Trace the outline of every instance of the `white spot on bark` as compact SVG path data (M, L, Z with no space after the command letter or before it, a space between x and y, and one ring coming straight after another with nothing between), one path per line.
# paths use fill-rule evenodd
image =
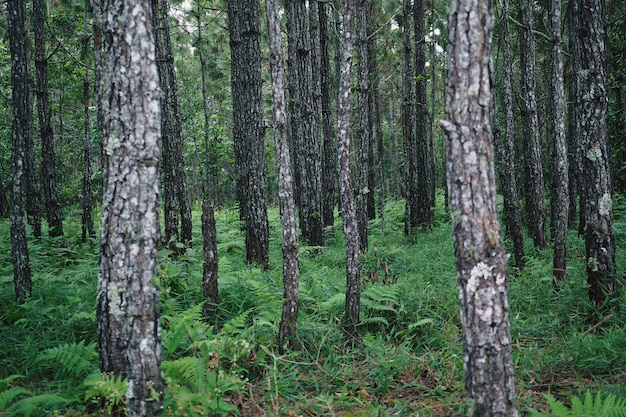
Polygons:
M612 211L612 199L610 194L609 193L605 193L602 197L599 202L599 212L600 216L606 217L610 215Z
M467 283L467 289L472 293L476 292L479 286L482 279L486 279L489 275L491 271L491 269L488 265L483 262L479 262L479 263L475 265L472 269L470 273L470 277Z
M602 159L602 153L599 146L592 146L587 152L586 157L593 162L596 162Z
M110 136L105 147L105 150L106 154L110 156L114 154L115 150L119 148L121 146L121 142L119 138L115 136Z
M109 282L107 290L107 295L109 300L109 304L110 314L114 316L121 315L123 312L121 308L123 301L124 288L116 282Z

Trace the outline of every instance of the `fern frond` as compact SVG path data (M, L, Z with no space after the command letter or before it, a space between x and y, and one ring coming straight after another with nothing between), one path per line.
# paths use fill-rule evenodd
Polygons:
M36 412L41 415L46 414L42 411L48 410L53 407L57 407L68 402L66 398L53 394L47 393L24 398L12 405L9 409L9 414L13 416L19 416L30 417Z
M14 380L24 377L22 375L14 374L0 380L0 390L6 390Z
M47 362L52 366L56 368L60 367L59 372L70 375L74 377L81 377L94 372L97 368L96 362L97 358L96 346L94 342L86 346L84 340L77 343L66 343L56 347L44 350L36 359L40 362Z
M8 408L10 404L12 404L18 397L26 395L31 395L31 392L24 388L20 387L12 387L12 388L4 390L0 392L0 410L4 410Z
M121 377L117 377L112 374L96 372L88 376L83 382L83 386L87 388L85 392L85 401L92 400L103 399L110 413L114 406L115 407L120 407L124 405L126 400L127 384L127 380Z
M618 397L614 394L610 394L603 396L601 392L596 393L595 398L589 389L587 390L583 398L576 396L572 396L571 401L571 407L568 408L564 403L558 400L549 394L545 395L547 406L545 414L533 409L529 410L532 417L587 417L591 416L596 417L626 417L626 399Z

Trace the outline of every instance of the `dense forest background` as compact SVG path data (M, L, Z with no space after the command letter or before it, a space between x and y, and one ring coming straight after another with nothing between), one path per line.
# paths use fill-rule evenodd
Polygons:
M181 139L161 144L166 172L161 175L162 230L156 285L160 291L164 375L167 386L164 415L322 416L419 415L447 416L467 414L455 265L446 182L446 137L438 121L445 118L446 45L448 40L448 5L444 2L358 2L353 71L350 163L360 241L360 307L356 313L346 310L346 240L337 162L339 101L344 8L340 1L306 3L311 80L312 93L296 96L291 65L299 55L289 42L295 26L289 19L291 2L278 2L289 106L303 97L316 98L309 109L289 107L295 194L300 229L297 337L282 327L284 235L281 228L281 144L274 141L271 46L265 4L260 9L258 73L245 71L250 54L230 48L241 44L233 22L238 2L192 0L180 3L154 0L156 36L172 49L157 50L157 61L172 63L171 73L160 68L160 85L174 121L162 129ZM571 28L582 28L575 2L564 2L558 22L563 35L554 37L552 2L504 1L494 3L493 74L493 125L500 212L509 259L511 332L518 408L522 414L568 415L561 408L611 409L614 415L626 415L626 332L622 286L626 243L626 118L623 107L626 71L626 3L606 0L606 120L614 249L613 281L596 292L589 280L589 245L584 230L586 174L576 139L585 98L583 58ZM32 296L15 303L9 208L12 167L12 77L6 4L0 8L0 101L5 112L0 117L0 285L0 415L125 415L127 382L99 371L96 296L100 242L97 238L103 209L106 143L102 140L97 100L98 55L92 4L63 0L26 5L31 69L32 141L26 148L27 237L33 281ZM206 271L207 206L214 214L220 300L207 309ZM556 191L560 186L558 132L568 158L568 219L559 224ZM555 124L553 44L562 46L564 102L562 126ZM260 124L249 134L252 97L235 90L236 80L251 76L260 93ZM309 205L309 172L319 175L317 206ZM245 192L246 178L261 179L260 195ZM319 137L318 154L293 137ZM359 327L360 338L346 338L346 317ZM259 199L269 207L265 219L253 224ZM43 89L48 92L49 120L40 116ZM562 269L557 268L558 246L567 247ZM312 108L318 119L317 131L307 123ZM247 135L262 138L254 143L240 140ZM46 85L41 82L43 62L47 67ZM257 232L267 223L267 235ZM536 173L544 178L537 188Z

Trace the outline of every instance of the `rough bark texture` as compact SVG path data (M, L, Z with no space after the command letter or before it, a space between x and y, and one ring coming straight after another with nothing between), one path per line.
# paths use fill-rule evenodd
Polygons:
M302 237L312 246L324 246L324 237L322 219L321 159L322 151L322 141L313 98L315 93L312 74L312 66L311 47L308 24L306 4L306 0L285 0L285 12L287 19L288 47L288 61L289 115L289 122L295 170L294 174L295 178L296 201L299 211L299 221Z
M354 152L356 156L353 167L356 217L358 225L361 251L366 252L368 245L368 198L371 191L369 187L368 179L370 168L370 159L371 137L369 115L369 77L367 24L368 0L357 0L355 13L357 45L357 94L358 112L354 134Z
M551 130L553 146L553 157L551 187L551 229L554 242L553 253L553 276L555 286L566 277L566 265L568 218L569 201L568 184L567 142L565 133L565 109L563 71L563 63L561 47L561 10L562 4L561 0L550 0L550 61L551 81L550 86Z
M203 253L203 293L204 297L203 312L204 319L207 320L214 316L217 310L219 300L218 283L218 259L217 244L216 227L214 215L214 209L210 199L205 196L202 207L202 219Z
M403 0L403 57L402 80L402 100L401 111L404 153L405 163L404 169L405 185L404 191L405 201L405 225L404 229L405 235L412 234L416 229L418 225L416 216L417 212L417 192L416 179L417 177L415 163L414 126L414 91L413 87L414 83L411 60L412 55L411 40L411 22L412 8L410 0Z
M580 25L576 38L580 45L581 59L581 70L578 75L579 109L579 116L578 120L582 154L583 182L581 198L584 202L584 232L586 247L588 290L590 300L597 305L602 305L609 296L617 296L618 286L616 275L614 231L609 160L607 115L608 105L606 82L605 17L604 0L578 0Z
M424 23L424 7L423 0L415 0L413 4L415 45L415 146L416 190L420 190L416 196L416 211L415 215L417 223L420 227L431 228L434 218L432 199L434 184L432 170L432 155L429 142L429 132L427 99L426 90L427 84Z
M514 263L517 268L523 269L525 265L524 235L520 210L516 176L515 125L513 90L513 62L511 40L509 29L509 17L510 13L509 0L503 0L502 9L501 37L503 42L503 82L504 86L503 99L503 104L505 115L505 129L502 140L497 149L501 150L498 155L499 161L498 167L501 179L501 184L504 203L504 222L506 226L506 232L513 242Z
M547 245L546 222L547 212L545 198L540 135L537 110L536 87L535 52L533 6L533 0L520 0L521 25L519 29L520 47L521 85L520 103L521 107L524 136L525 190L527 225L535 246L544 249Z
M45 4L43 0L34 0L33 5L34 37L35 41L35 61L37 85L36 91L39 123L42 151L42 160L41 164L44 200L46 212L46 218L49 228L49 236L54 237L63 235L63 229L61 213L61 207L58 197L56 175L56 160L54 150L54 134L51 122L51 111L49 101L48 74L48 58L46 54L44 30L45 14Z
M97 308L100 363L100 370L128 378L128 416L159 416L165 383L160 369L161 353L159 310L159 295L152 278L157 272L157 252L159 241L158 201L159 197L159 156L160 120L159 85L149 4L138 0L104 0L96 9L96 20L100 20L104 35L102 46L102 83L100 87L103 116L103 174L104 180L101 235L100 268L97 296Z
M340 76L338 110L338 152L339 186L344 232L346 239L346 283L345 316L344 320L346 332L350 335L357 335L357 326L360 321L360 252L359 233L355 210L350 173L350 143L351 85L353 38L353 17L355 10L355 0L347 0L344 13L343 29L344 28L340 66Z
M336 164L337 159L336 152L335 135L333 131L331 98L330 91L331 84L330 73L330 60L328 40L329 40L328 29L328 5L324 2L320 2L318 6L319 22L320 50L320 90L321 118L323 137L323 155L322 178L323 191L322 202L322 209L323 227L334 226L334 209L336 201L336 179L337 175Z
M449 5L446 95L446 120L440 121L447 137L447 184L449 189L459 293L461 305L461 321L464 344L463 359L470 406L468 415L473 417L516 416L513 369L509 323L507 259L502 243L497 215L492 136L490 120L491 102L491 66L493 14L490 3L477 0L452 0Z
M296 347L297 320L299 307L298 293L299 289L299 277L296 212L294 197L290 150L288 145L285 91L285 74L283 62L282 44L279 11L275 0L266 0L267 20L270 54L270 64L272 80L273 115L274 137L279 179L279 201L282 225L283 281L284 285L282 315L279 330L278 340L279 350L283 352L288 349Z
M30 92L28 78L28 44L26 20L25 2L17 0L7 1L8 25L11 59L12 64L11 69L13 112L11 164L11 181L9 187L9 198L10 206L9 210L14 282L16 302L21 305L32 293L32 283L26 234L25 193L25 153L26 139L32 114L30 110Z
M246 262L259 264L263 269L268 267L269 228L267 214L266 168L265 163L265 131L263 115L260 32L260 1L234 0L228 2L228 10L232 68L231 73L231 86L233 101L233 136L237 169L237 183L240 208L240 216L244 221L246 236Z
M151 0L153 22L156 47L156 59L159 75L160 87L162 91L161 104L162 157L164 174L165 220L165 240L175 252L180 252L181 248L175 244L180 241L186 245L191 245L192 237L192 214L187 191L182 134L182 126L177 82L169 28L169 0ZM178 222L179 218L181 227L178 233Z
M81 224L82 240L86 241L88 236L95 238L95 231L93 217L92 173L91 160L91 136L90 113L89 108L90 102L90 78L89 67L85 60L83 83L83 124L84 132L83 155L84 163L82 185L82 194L81 198L82 218ZM83 57L87 60L90 38L86 31L83 35ZM85 8L84 17L85 29L87 32L88 16L88 6L89 0L85 0Z

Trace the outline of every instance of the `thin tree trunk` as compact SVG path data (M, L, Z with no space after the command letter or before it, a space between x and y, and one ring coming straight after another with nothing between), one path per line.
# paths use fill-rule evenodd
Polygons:
M159 152L160 125L159 82L155 57L150 5L137 0L104 0L96 8L96 18L102 25L103 37L100 101L103 117L104 163L103 167L104 189L102 212L100 267L97 296L97 309L100 363L101 371L128 378L127 404L129 417L160 416L165 384L160 368L161 356L161 332L159 318L159 294L152 279L157 273L157 253L159 242Z
M411 0L403 0L403 58L402 81L402 107L401 105L404 155L405 164L404 169L405 187L404 185L405 208L405 220L404 231L405 235L409 235L413 233L418 225L415 216L417 213L416 197L417 192L415 184L416 180L416 170L414 156L414 109L413 102L414 98L413 89L414 81L411 62L411 25L410 20L411 14Z
M579 95L579 123L584 177L581 197L584 201L585 236L588 291L590 299L596 305L601 306L610 298L616 298L618 294L618 281L616 275L614 225L611 190L611 174L609 164L608 131L608 102L606 85L605 10L604 0L577 0L579 9L580 29L576 34L576 39L580 43L581 61L581 69L578 88Z
M497 218L496 195L492 135L490 120L492 67L491 63L493 15L491 3L478 0L451 0L449 8L446 95L446 119L440 122L447 136L447 168L457 273L457 284L460 297L464 352L463 356L466 382L470 404L468 415L474 417L507 416L516 417L513 366L509 320L507 258L500 235L500 226Z
M563 80L563 64L561 48L561 0L550 0L550 32L551 42L550 49L551 77L550 89L551 127L552 139L554 148L552 169L551 228L554 240L553 257L553 274L555 288L566 277L566 265L569 198L568 191L568 176L567 143L565 132L565 106Z
M368 0L357 0L355 12L357 44L357 92L358 112L354 140L354 150L356 158L353 168L356 214L359 231L360 247L362 252L366 252L368 247L368 195L371 191L368 182L368 174L370 167L370 157L371 137L369 117L369 80L367 24Z
M83 35L83 56L85 60L84 68L83 87L83 102L84 114L83 119L84 133L83 154L84 164L82 186L82 195L81 199L82 215L81 227L82 235L82 241L86 241L88 236L95 237L95 233L93 217L93 201L91 155L91 133L89 107L90 91L90 81L89 68L87 59L89 47L89 36L87 30L88 18L89 0L85 0L84 22L85 26L85 32Z
M521 102L522 118L524 130L525 168L525 193L527 221L530 234L536 247L543 248L547 246L546 223L547 212L546 208L540 136L537 110L536 89L535 52L533 5L533 0L520 0L521 26L519 30L520 38L520 63L522 70Z
M279 12L275 0L266 0L267 20L270 54L270 65L272 81L273 115L274 137L279 178L279 201L282 225L283 281L284 285L282 315L279 329L278 344L281 353L296 347L297 321L299 306L298 296L299 278L298 253L296 219L296 212L293 188L293 178L291 172L291 159L288 138L285 92L285 74L283 62L282 41Z
M44 0L34 0L33 5L34 37L35 41L35 60L37 84L36 91L39 123L42 151L42 160L41 165L44 201L46 212L46 218L49 228L48 232L51 237L63 236L63 227L61 213L61 206L58 198L56 174L56 160L54 150L54 134L51 122L51 111L49 101L48 74L48 58L46 54L44 28L46 10Z
M511 42L508 19L510 15L509 0L503 0L502 10L501 37L503 41L503 80L504 86L503 103L505 114L505 131L500 146L495 147L503 151L499 154L499 166L504 204L504 220L507 233L513 242L514 265L521 270L525 267L524 235L521 216L520 212L515 163L516 159L515 142L515 120L513 98L513 63Z
M343 226L346 239L346 288L344 325L348 335L355 337L358 333L358 325L360 321L360 249L358 224L356 217L350 172L350 144L351 86L352 58L354 29L353 18L355 11L355 0L347 0L344 11L342 52L340 64L340 77L338 123L338 151L339 187L343 219Z
M25 160L25 150L32 112L30 112L30 96L28 68L28 33L26 27L26 17L25 2L15 0L7 2L9 39L12 65L11 69L13 112L11 164L11 181L9 186L10 216L10 227L12 254L15 295L17 304L23 304L32 293L32 283L26 232L25 195L26 179L24 166Z

